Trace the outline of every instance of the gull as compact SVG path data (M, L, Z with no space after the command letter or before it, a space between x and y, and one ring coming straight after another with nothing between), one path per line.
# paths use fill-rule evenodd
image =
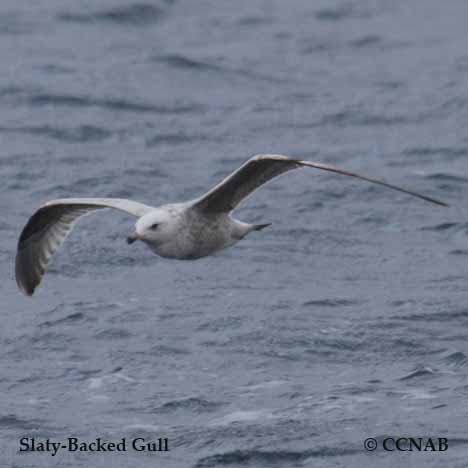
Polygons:
M313 168L353 177L411 195L440 206L449 205L433 198L388 183L382 180L319 163L301 160L282 155L262 154L250 158L239 168L202 196L191 201L164 205L157 207L150 206L131 200L115 198L66 198L49 201L39 208L30 218L19 236L15 266L16 280L19 288L25 294L31 296L41 281L51 258L64 241L78 218L100 209L112 208L125 212L138 218L135 224L135 231L126 238L129 245L138 240L146 244L153 252L161 257L176 259L196 259L207 256L235 244L252 232L262 230L272 223L252 224L240 221L231 216L231 212L238 206L240 202L261 186L280 175L297 168Z

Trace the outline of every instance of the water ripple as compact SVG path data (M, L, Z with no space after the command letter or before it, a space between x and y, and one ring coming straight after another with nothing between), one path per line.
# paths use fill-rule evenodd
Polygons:
M373 47L382 43L383 41L381 37L377 35L367 35L360 38L351 41L350 44L353 47L358 49L361 48Z
M58 19L64 21L80 23L88 23L105 22L119 25L142 26L151 25L160 20L165 15L165 10L160 6L148 3L136 3L133 4L115 7L110 9L89 13L61 13L57 15Z
M306 307L328 307L333 308L350 306L357 305L361 303L360 301L344 299L324 299L320 300L310 300L303 303L302 305Z
M468 153L468 149L466 148L436 146L438 147L419 146L408 148L402 151L402 155L413 156L430 156L437 155L446 158L456 158L462 156L466 156Z
M151 61L164 64L165 65L178 70L178 71L185 70L193 72L203 72L201 73L212 72L222 74L226 77L233 76L239 76L245 78L259 80L276 83L284 82L285 80L273 75L274 74L269 75L261 73L250 68L237 68L211 63L203 60L197 59L180 54L167 54L152 57Z
M468 254L468 249L455 249L448 252L450 255L459 256L467 256Z
M447 223L442 223L431 226L424 226L420 228L420 230L425 231L444 231L451 230L456 227L461 225L459 224L461 223L445 222Z
M117 111L142 112L152 112L162 114L194 113L201 112L205 110L204 106L196 103L186 104L162 105L147 104L139 102L134 102L122 99L102 98L96 98L85 96L68 95L64 94L42 93L38 93L29 97L28 101L33 106L45 106L50 105L72 107L76 108L99 107L106 110Z
M30 21L28 22L21 18L18 14L12 13L2 13L0 16L0 35L19 35L30 34L36 29L36 25Z
M399 379L399 380L404 381L422 378L433 377L436 373L436 371L431 368L427 367L421 367L400 378Z
M160 145L177 145L190 143L198 141L202 141L207 138L200 135L190 135L179 133L168 133L158 135L146 140L146 146L149 148Z
M344 127L347 126L389 126L407 124L418 121L424 118L423 116L409 116L405 114L397 115L372 114L361 110L343 110L323 116L314 126L320 126L327 125Z
M315 12L315 18L320 21L332 22L339 21L346 19L351 18L357 15L356 11L349 2L335 7L329 7L323 8Z
M359 451L355 449L336 447L322 447L322 448L298 451L290 450L264 450L252 449L228 451L220 454L213 455L199 459L194 467L201 468L223 465L242 464L252 464L256 466L276 466L279 464L295 464L304 462L311 458L319 458L352 455Z
M177 69L185 69L201 71L212 70L210 71L224 72L225 70L223 67L196 59L190 58L184 55L180 54L169 54L160 56L154 58L154 61L160 62Z
M434 173L424 176L425 179L445 182L460 182L464 183L468 182L468 177L460 175L438 172L439 173Z
M15 415L11 414L10 415L0 416L0 428L7 429L19 429L23 430L42 429L44 428L44 421L32 420L27 420L19 418Z
M50 320L43 322L39 324L39 327L51 327L59 325L70 324L75 322L80 321L85 318L85 315L81 312L75 312L70 314L65 317L54 320Z
M455 351L445 356L441 359L441 362L445 364L457 367L466 365L467 361L467 355L460 351Z
M171 412L179 410L188 410L197 413L213 412L218 409L223 403L213 402L202 398L196 397L190 397L186 398L177 400L172 400L165 403L156 409L155 411L164 413Z
M69 143L84 142L97 141L101 141L107 138L111 135L111 132L103 128L90 125L83 125L73 128L63 128L46 125L41 126L4 127L0 127L0 132L9 133L19 133L49 137L61 141Z
M408 315L397 316L393 317L395 319L412 322L440 322L445 323L451 321L455 321L460 324L460 320L468 319L468 309L459 309L457 310L438 311L431 313L419 313Z

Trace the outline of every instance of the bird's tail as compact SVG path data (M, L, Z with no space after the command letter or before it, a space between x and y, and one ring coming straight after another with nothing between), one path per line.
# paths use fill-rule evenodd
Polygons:
M265 224L257 224L253 225L253 230L258 231L260 231L267 227L271 225L273 223L267 223Z

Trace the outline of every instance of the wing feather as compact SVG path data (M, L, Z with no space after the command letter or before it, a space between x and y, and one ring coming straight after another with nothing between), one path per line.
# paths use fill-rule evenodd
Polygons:
M59 199L48 202L37 210L31 217L20 234L15 264L16 280L19 288L27 295L32 295L39 284L51 258L60 247L70 232L76 220L81 217L100 209L113 208L123 211L138 217L143 215L153 208L131 200L102 198L78 198L76 199Z
M286 172L300 167L300 162L282 155L256 155L250 159L239 168L223 180L211 190L195 201L194 206L199 209L209 212L228 212L234 209L242 200L259 187L274 178Z
M228 212L232 210L245 198L258 188L274 178L291 170L303 167L310 167L356 178L408 194L440 206L448 206L446 203L404 188L399 187L381 180L331 166L310 161L304 161L281 155L257 155L250 159L238 169L201 197L193 202L193 207L200 210L213 213L220 212Z

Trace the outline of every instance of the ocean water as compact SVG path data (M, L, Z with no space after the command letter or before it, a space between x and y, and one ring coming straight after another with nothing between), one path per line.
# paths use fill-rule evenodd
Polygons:
M0 447L0 465L21 468L46 467L413 467L468 467L467 405L468 389L468 182L468 3L462 0L413 2L272 0L226 1L3 0L0 6L0 210L0 311ZM379 177L450 202L446 209L351 179L311 170L294 171L257 191L235 214L248 222L273 222L271 227L212 257L193 262L163 261L140 244L126 245L125 238L133 229L133 219L113 211L80 220L32 299L21 296L14 281L14 260L17 240L24 223L39 205L52 198L91 196L126 197L155 205L197 197L252 155L269 151L329 163ZM56 454L19 451L22 437L58 441L77 436L81 441L168 438L169 452L60 452ZM385 437L447 437L450 446L443 452L387 452L380 447ZM363 444L371 436L380 444L374 452L366 451Z

